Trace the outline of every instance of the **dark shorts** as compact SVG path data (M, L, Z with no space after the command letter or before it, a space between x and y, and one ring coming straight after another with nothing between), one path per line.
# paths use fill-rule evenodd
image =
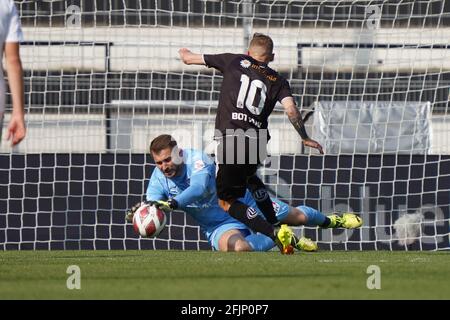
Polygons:
M245 196L248 178L255 175L258 167L266 157L266 141L263 145L258 139L245 137L228 136L218 140L218 145L216 157L218 165L218 170L216 178L216 186L218 198L227 201Z
M244 197L247 187L247 182L248 178L255 174L257 170L258 166L256 165L238 165L218 164L219 167L216 178L216 184L217 194L219 199L228 201L234 199Z

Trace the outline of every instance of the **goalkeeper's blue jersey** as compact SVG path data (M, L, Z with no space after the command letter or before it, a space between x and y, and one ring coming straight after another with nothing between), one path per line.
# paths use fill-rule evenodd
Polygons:
M183 154L184 164L179 175L172 178L168 178L156 167L152 174L147 188L146 197L148 201L165 200L182 196L187 204L179 208L194 218L201 228L208 240L216 229L227 223L229 229L249 229L246 225L233 218L219 206L216 191L215 177L216 169L214 161L207 155L201 151L190 149L183 149ZM191 182L200 180L204 184L201 186L204 192L200 199L192 202L185 200L190 198L187 189L191 184ZM278 220L283 220L287 215L289 211L289 206L278 199L272 198L274 209ZM249 191L247 191L244 197L238 200L256 209L259 215L263 216L257 205Z
M233 218L218 205L218 200L216 192L215 177L215 163L210 157L201 151L189 149L183 149L183 154L184 164L181 169L181 174L172 178L166 178L159 168L155 168L152 174L147 188L146 197L148 201L161 200L166 200L170 198L175 198L188 188L192 180L200 176L206 185L203 186L205 190L201 198L178 209L185 211L195 219L208 239L215 228L227 223L239 223L235 226L243 229L247 227ZM203 175L207 175L207 179L205 180Z

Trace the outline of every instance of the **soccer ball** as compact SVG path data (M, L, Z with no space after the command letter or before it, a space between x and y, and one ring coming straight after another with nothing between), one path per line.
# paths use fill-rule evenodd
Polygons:
M157 237L165 227L167 218L165 214L162 210L158 209L154 206L149 204L143 204L135 213L133 217L133 225L135 232L143 237Z

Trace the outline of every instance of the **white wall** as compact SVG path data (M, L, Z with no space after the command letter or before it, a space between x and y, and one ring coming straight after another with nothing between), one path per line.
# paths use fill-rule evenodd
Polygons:
M34 153L46 153L83 152L101 153L106 151L105 120L103 114L93 115L54 115L30 114L26 116L28 133L26 138L13 152ZM207 147L209 152L215 146L211 145L214 123L214 116L198 115L166 115L162 116L148 115L135 115L133 119L126 116L121 118L120 121L130 121L129 132L122 131L119 138L126 142L119 143L117 150L121 152L144 153L148 151L149 142L159 134L168 133L174 135L181 145L203 149ZM269 144L269 151L273 154L292 154L301 152L300 138L284 114L273 114L271 118L269 127L272 138ZM432 154L450 154L450 116L433 115L431 119L432 125ZM8 153L12 151L8 143L4 140L6 136L6 127L9 120L9 114L5 114L2 141L0 145L0 153ZM307 131L311 133L311 128L308 124ZM113 138L113 143L117 138L117 134ZM317 153L314 149L310 153ZM124 147L128 141L129 145Z
M369 65L377 71L390 71L400 69L418 68L424 70L431 68L438 70L450 70L450 50L434 49L415 49L415 45L450 44L450 28L428 29L405 29L401 28L372 30L366 29L273 29L255 29L254 32L264 32L271 35L275 44L275 60L271 66L281 71L287 71L298 67L297 43L338 44L370 43L381 44L403 44L413 46L406 48L380 49L372 50L362 49L358 50L334 48L309 48L304 51L304 67L325 65L328 69L349 68L356 64ZM197 66L185 66L180 62L177 51L181 47L188 47L198 52L208 53L229 52L244 52L243 39L243 32L241 28L151 28L101 28L37 28L24 28L25 41L62 41L113 42L111 53L111 66L113 70L156 70L170 72L183 70L188 71L199 70ZM41 47L23 46L21 50L25 68L30 69L58 70L80 68L104 70L104 49L100 47L80 49L78 46L63 46Z

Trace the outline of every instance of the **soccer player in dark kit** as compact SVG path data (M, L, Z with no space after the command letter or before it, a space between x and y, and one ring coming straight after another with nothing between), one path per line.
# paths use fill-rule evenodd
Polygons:
M287 225L278 226L272 203L264 184L256 174L258 166L266 158L266 145L270 137L267 129L268 125L268 119L278 101L282 104L291 122L301 137L305 146L316 148L323 154L321 145L308 137L301 115L296 106L288 81L274 70L269 67L268 63L274 60L272 39L267 35L256 33L251 40L247 54L234 54L230 53L216 54L196 54L185 48L179 50L180 59L186 64L204 65L215 68L223 74L223 78L215 124L215 139L219 142L216 157L218 168L216 180L217 192L220 206L232 216L247 225L253 230L264 234L272 238L283 254L291 254L298 239ZM255 209L237 200L244 195L247 189L252 193L258 207L263 213L267 220L257 215Z

